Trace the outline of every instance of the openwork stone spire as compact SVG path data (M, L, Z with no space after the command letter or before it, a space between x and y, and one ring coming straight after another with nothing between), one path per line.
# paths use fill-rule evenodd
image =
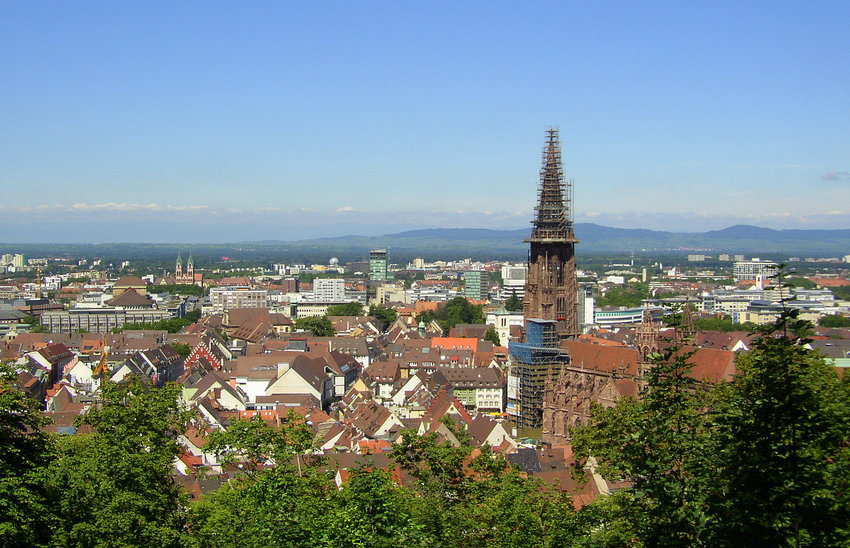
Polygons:
M561 151L558 128L549 128L547 132L547 140L542 152L542 163L538 193L538 203L535 208L536 216L533 222L534 228L531 239L559 239L570 240L574 239L572 232L571 204L572 200L572 182L565 182L561 158Z
M575 244L579 242L574 235L572 221L572 182L565 179L562 166L561 149L558 130L551 128L547 130L546 143L543 149L535 219L532 222L533 228L530 238L524 241L530 243L527 279L524 304L525 319L535 318L557 321L557 332L563 339L579 335L577 294L577 284L575 270Z

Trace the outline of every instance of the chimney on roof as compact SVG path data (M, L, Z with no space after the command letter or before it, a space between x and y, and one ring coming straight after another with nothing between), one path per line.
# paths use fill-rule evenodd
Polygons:
M291 365L287 362L288 363L278 363L277 366L277 376L279 377L281 376L289 370L290 366Z

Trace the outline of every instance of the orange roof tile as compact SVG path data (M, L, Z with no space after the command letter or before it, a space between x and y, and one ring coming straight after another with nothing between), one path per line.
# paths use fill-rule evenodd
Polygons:
M455 349L467 349L474 352L478 350L479 339L466 337L435 337L431 339L430 347L434 348Z

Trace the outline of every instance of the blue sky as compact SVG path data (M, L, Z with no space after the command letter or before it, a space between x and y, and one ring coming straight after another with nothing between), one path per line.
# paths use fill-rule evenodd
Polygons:
M741 223L780 228L850 228L850 2L419 2L7 2L0 5L0 176L0 241L217 241L383 233L430 226L512 228L528 226L534 201L545 128L560 127L566 172L575 182L576 222L673 230L705 230Z

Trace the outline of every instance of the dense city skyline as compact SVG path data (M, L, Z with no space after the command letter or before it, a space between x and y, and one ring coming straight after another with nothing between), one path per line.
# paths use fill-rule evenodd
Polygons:
M850 118L846 53L850 39L843 29L850 7L842 3L720 4L569 6L555 3L478 5L467 2L441 8L376 4L273 5L208 3L201 6L88 4L78 5L10 3L0 8L0 47L10 54L0 73L5 84L0 95L0 180L4 189L0 226L9 241L230 241L356 234L373 235L427 227L521 228L531 220L544 131L550 124L560 127L567 176L576 180L576 221L628 228L697 231L744 223L773 228L848 228L850 216L850 153L844 133Z

